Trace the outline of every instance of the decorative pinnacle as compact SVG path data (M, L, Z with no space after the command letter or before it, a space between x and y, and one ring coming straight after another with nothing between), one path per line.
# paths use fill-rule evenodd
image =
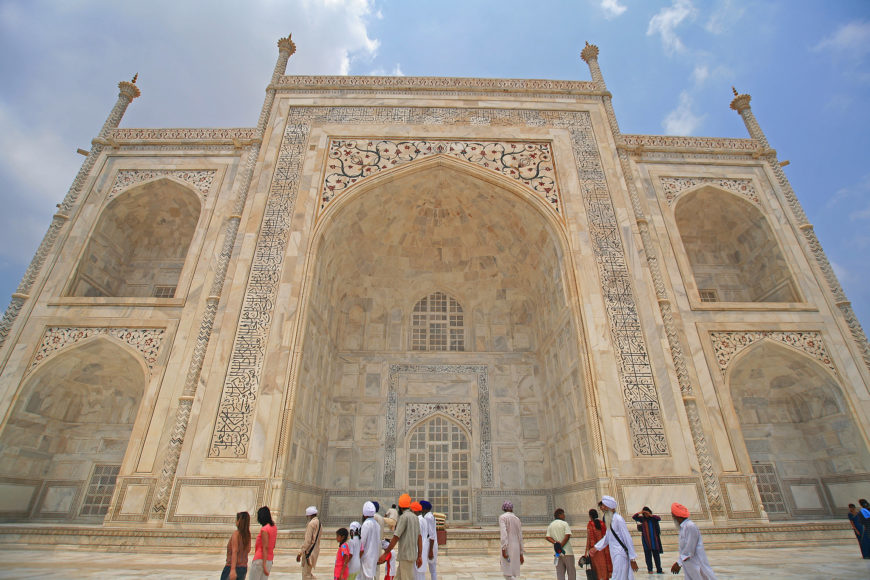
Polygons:
M581 59L588 63L592 60L597 60L599 52L599 48L597 46L586 41L584 49L581 52Z
M292 56L296 51L296 46L292 39L292 34L288 34L287 38L282 38L278 40L277 44L280 51L285 51L289 52L289 56Z
M123 81L118 84L118 87L120 91L120 96L124 96L130 99L131 101L141 95L141 91L135 84L138 77L138 72L133 78L132 82Z
M735 87L732 86L732 91L734 95L734 99L731 101L730 106L733 110L740 112L746 109L750 108L750 102L751 98L749 94L739 94Z

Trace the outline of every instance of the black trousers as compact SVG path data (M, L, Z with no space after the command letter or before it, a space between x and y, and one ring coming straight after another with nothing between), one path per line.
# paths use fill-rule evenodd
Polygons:
M644 545L644 554L647 567L648 571L653 571L653 559L655 563L656 572L662 573L660 557L660 553L656 550L652 550Z

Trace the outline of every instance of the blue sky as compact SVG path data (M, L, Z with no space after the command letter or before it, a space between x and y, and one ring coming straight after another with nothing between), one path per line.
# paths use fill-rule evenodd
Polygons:
M0 265L0 298L4 308L83 159L74 150L89 147L117 97L116 83L138 73L143 95L130 106L122 127L254 126L276 57L275 40L291 31L299 49L288 65L288 74L390 74L446 76L590 79L579 53L587 39L601 47L599 59L623 133L746 137L740 117L729 109L731 84L753 96L753 110L780 158L792 161L785 170L866 329L870 323L870 89L870 1L755 0L593 0L517 2L375 0L151 1L138 3L94 0L60 2L0 0Z

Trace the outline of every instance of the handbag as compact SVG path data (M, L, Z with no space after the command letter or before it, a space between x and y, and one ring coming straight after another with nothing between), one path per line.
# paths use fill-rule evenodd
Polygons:
M597 574L595 570L592 566L591 558L585 556L581 556L578 560L578 564L585 572L587 580L599 580Z

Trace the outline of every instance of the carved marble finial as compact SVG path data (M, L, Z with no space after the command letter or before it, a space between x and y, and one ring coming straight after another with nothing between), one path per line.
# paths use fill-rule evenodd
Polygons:
M138 72L134 74L134 76L131 81L132 84L135 84L138 78Z
M292 34L288 34L286 38L279 39L277 44L280 51L285 51L289 52L290 57L295 53L296 49L296 45L292 40Z
M732 90L735 98L731 101L730 106L732 109L739 112L750 107L750 103L751 97L747 94L739 94L735 87L732 86Z
M588 63L591 60L597 60L599 52L599 48L597 46L586 41L585 47L581 52L581 59Z
M132 100L140 96L141 92L135 83L138 76L138 72L133 78L132 82L124 81L120 82L118 86L121 95L125 96Z

